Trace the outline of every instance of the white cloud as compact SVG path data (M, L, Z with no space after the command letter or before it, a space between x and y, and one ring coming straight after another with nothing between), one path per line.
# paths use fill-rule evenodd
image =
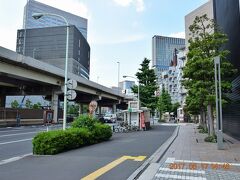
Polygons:
M137 12L141 12L144 11L145 7L144 2L143 0L136 0L136 8Z
M133 0L114 0L114 2L121 6L127 7L128 6L131 4Z
M89 19L91 16L89 11L87 7L84 3L80 2L77 0L68 0L66 3L66 0L37 0L40 2L48 5L51 6L55 7L64 11L66 11L73 14Z
M121 6L126 7L127 7L131 5L135 6L136 7L136 11L139 12L140 12L144 11L145 7L144 2L144 0L112 0L117 4Z
M185 32L175 32L177 33L173 33L168 36L172 37L181 38L185 38Z

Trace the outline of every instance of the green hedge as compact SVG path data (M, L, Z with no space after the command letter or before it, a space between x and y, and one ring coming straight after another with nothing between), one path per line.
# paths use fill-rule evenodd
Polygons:
M86 115L82 115L80 116L72 122L71 127L76 128L87 128L91 130L95 127L95 123L99 121L91 116Z
M84 146L101 142L101 141L105 141L110 139L112 135L112 131L110 126L97 123L95 123L91 130L87 128L71 128L64 131L63 130L59 130L44 132L42 132L36 135L33 140L33 154L46 155L51 155L66 151L72 149L78 148Z
M209 135L211 136L207 136L204 140L206 142L216 143L217 141L217 136L215 135Z

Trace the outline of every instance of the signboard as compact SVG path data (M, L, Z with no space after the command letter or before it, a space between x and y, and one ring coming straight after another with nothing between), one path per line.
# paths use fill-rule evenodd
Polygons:
M70 89L75 89L77 86L77 82L78 81L71 79L67 81L67 88Z
M138 101L129 101L128 108L137 109L138 109Z
M98 105L96 101L94 101L94 100L90 102L89 107L89 114L93 115L93 114L97 108L97 104Z
M77 96L76 91L72 90L68 90L67 93L67 99L70 100L74 100L76 97Z

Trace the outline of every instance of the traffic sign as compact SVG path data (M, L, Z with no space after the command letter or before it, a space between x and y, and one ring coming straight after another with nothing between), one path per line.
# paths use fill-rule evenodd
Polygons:
M75 90L68 90L67 93L67 99L70 100L74 100L75 99L77 95Z
M78 81L71 79L67 81L67 88L70 89L75 89L77 86L77 82Z

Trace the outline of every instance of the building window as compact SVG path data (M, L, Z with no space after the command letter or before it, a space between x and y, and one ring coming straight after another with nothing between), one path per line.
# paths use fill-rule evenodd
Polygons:
M79 38L79 49L81 46L81 42Z
M80 56L80 52L81 53L79 48L78 53L79 57Z

